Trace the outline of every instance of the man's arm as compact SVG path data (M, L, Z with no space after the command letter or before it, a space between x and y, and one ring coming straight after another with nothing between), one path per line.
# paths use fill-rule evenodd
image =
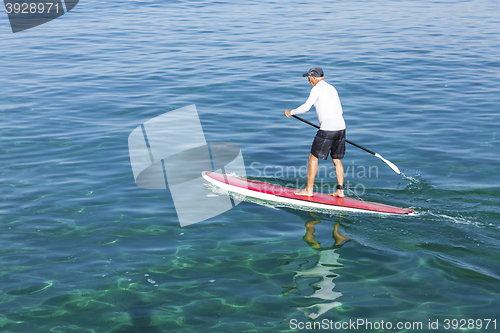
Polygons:
M293 110L291 110L290 115L295 115L304 113L310 110L310 109L317 99L318 97L318 90L315 85L311 90L310 94L308 98L304 104Z

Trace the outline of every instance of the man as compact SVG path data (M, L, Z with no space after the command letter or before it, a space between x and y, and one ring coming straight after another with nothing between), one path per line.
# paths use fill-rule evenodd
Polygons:
M335 168L337 180L337 186L336 190L331 196L344 197L343 176L343 165L341 161L345 153L345 148L346 128L341 104L336 89L331 85L324 81L324 75L323 70L319 67L313 67L306 73L302 77L308 76L308 80L312 87L309 97L304 104L293 110L286 110L284 114L288 117L309 111L314 103L320 127L314 139L309 156L307 179L307 185L305 189L295 192L296 195L313 196L314 180L317 173L318 163L318 157L327 160L329 153L333 161Z

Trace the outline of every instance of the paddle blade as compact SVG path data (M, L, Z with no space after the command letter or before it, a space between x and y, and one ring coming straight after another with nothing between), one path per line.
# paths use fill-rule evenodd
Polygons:
M375 156L379 158L387 164L393 171L399 175L401 173L397 166L391 162L381 156L380 154L376 153L375 152Z

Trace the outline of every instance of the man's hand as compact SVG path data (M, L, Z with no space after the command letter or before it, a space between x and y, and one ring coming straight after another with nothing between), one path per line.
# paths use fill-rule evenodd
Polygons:
M291 115L291 110L286 110L285 112L285 116L288 117L292 116Z

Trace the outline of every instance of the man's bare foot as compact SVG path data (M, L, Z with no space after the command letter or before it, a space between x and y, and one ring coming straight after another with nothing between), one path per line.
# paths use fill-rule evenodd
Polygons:
M295 195L308 196L313 196L313 192L311 191L307 191L307 189L302 189L302 190L294 192Z
M332 193L331 195L334 197L344 197L344 190L337 189L336 192Z

